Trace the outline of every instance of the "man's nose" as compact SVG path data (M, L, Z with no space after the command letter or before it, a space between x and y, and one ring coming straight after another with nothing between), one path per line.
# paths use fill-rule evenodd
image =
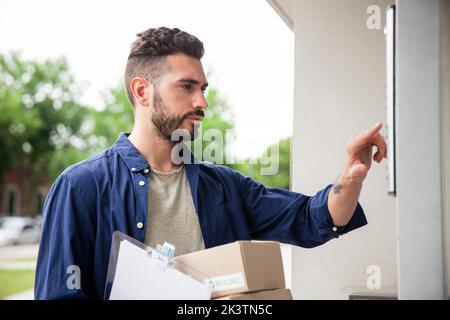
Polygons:
M194 108L199 108L204 109L208 107L208 103L205 96L204 96L203 92L200 92L200 93L196 95L196 98L194 102Z

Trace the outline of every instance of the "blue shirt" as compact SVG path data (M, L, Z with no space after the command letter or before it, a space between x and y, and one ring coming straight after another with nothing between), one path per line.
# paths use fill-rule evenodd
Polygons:
M38 257L35 281L35 299L103 299L113 232L120 231L144 243L147 224L147 209L149 164L128 139L127 134L121 133L115 144L110 148L84 161L69 167L55 181L45 201L43 215L43 226ZM205 162L185 164L191 191L206 249L238 240L272 240L307 248L315 247L367 223L363 210L359 203L348 225L335 228L326 203L331 184L311 197L287 190L267 187L226 167ZM81 287L71 285L75 269L79 270Z

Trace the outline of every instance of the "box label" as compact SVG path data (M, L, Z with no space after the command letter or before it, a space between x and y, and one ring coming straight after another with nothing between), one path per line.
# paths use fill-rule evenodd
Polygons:
M214 292L233 289L246 287L245 286L245 282L244 277L242 273L233 273L235 274L231 274L214 277L209 278L205 279L205 283L209 285L211 287L212 291L213 292Z

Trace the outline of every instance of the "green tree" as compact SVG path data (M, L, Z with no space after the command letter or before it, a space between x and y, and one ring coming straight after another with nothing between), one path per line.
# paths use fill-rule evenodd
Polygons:
M256 159L246 159L240 163L230 165L231 168L262 183L267 187L273 187L282 188L288 190L290 189L290 154L291 138L289 137L279 141L275 144L268 147L262 155ZM264 174L264 168L268 169L272 164L279 169L273 174ZM276 150L278 146L278 157L276 154L272 155L272 150Z
M103 94L104 104L103 110L91 110L90 115L84 126L90 153L95 153L111 146L117 139L120 132L130 132L134 123L134 113L125 91L122 85L117 86L109 89Z
M55 178L59 172L70 164L81 159L83 155L76 151L83 148L83 139L80 129L88 113L86 107L78 103L79 91L68 68L67 62L64 58L56 59L48 59L41 62L22 59L19 53L0 54L0 179L12 168L20 169L26 177L24 197L31 196L33 188L39 183L49 178Z
M290 155L291 137L280 140L277 144L278 144L278 156L271 157L272 146L269 146L266 150L264 154L269 156L268 158L278 162L278 170L276 174L270 175L262 175L262 168L269 166L262 159L267 157L262 156L258 160L256 166L254 178L262 183L266 186L275 187L281 188L289 190L290 186Z

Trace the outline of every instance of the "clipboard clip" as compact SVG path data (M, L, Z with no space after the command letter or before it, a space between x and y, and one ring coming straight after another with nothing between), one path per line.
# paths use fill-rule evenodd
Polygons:
M147 255L151 258L153 263L161 272L165 272L168 266L174 266L174 261L173 259L175 250L175 246L165 241L163 245L157 244L156 249L149 247L146 249Z

